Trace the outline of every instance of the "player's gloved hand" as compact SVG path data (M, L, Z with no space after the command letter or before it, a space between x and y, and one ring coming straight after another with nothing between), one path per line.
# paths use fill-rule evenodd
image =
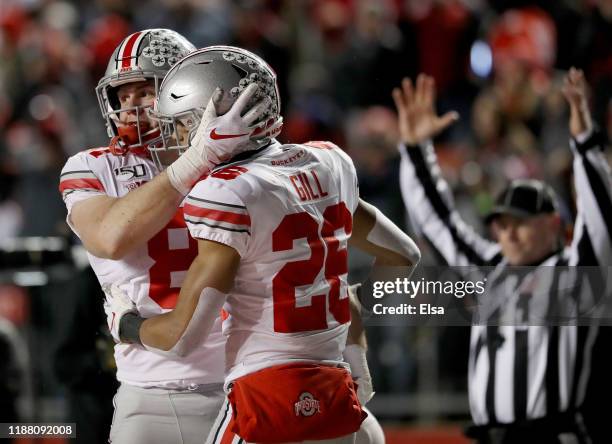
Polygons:
M205 110L195 134L190 141L190 147L173 163L167 169L167 174L174 188L185 196L197 181L205 174L209 172L217 165L250 148L249 140L252 134L258 127L255 123L271 105L271 99L266 97L253 106L247 112L247 105L258 90L257 83L250 83L232 105L228 112L218 116L218 110L224 92L218 88L213 94Z
M207 149L207 156L210 162L216 165L226 161L237 154L253 146L249 142L253 133L260 125L253 124L272 106L271 99L266 96L247 111L247 106L252 97L257 93L259 86L253 82L243 91L227 113L217 116L216 105L210 101L205 111L202 120L206 125L201 125L193 138L193 144L204 145Z
M349 363L350 365L353 378L358 385L357 395L362 406L365 406L372 398L374 394L372 380L366 358L366 349L357 344L346 345L343 355L345 362Z
M104 309L107 317L107 322L111 335L116 343L120 343L119 329L121 318L128 313L137 313L136 306L126 293L115 284L106 284L102 286L102 288L105 294Z

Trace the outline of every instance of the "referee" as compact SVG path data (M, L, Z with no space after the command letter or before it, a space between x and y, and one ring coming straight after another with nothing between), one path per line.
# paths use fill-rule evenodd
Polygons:
M496 325L495 321L517 312L518 301L542 303L542 298L553 299L562 287L561 278L553 279L545 293L535 291L529 281L531 274L515 274L509 266L532 266L535 270L549 266L606 266L612 263L612 180L609 167L603 154L599 134L594 131L586 98L586 85L582 71L572 68L565 78L563 92L570 105L570 127L577 209L573 240L567 248L562 242L562 226L555 195L551 187L537 180L513 181L501 195L487 221L492 227L498 242L492 242L482 237L463 221L455 208L449 187L441 175L430 139L459 118L454 111L439 117L434 110L435 88L433 78L420 74L414 86L408 78L392 93L399 114L401 163L400 180L403 199L415 227L450 266L470 265L495 267L488 277L486 294L497 296L501 301L486 320L487 326L472 326L468 375L470 410L474 424L466 433L482 444L536 443L547 444L571 442L591 443L579 414L589 376L592 348L598 332L597 327ZM513 288L511 296L493 290Z

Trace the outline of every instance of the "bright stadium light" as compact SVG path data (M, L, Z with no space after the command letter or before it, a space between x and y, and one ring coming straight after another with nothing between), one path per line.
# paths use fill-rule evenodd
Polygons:
M472 45L470 53L470 66L473 73L479 77L484 78L488 77L492 69L492 54L491 49L487 43L481 40L477 40Z

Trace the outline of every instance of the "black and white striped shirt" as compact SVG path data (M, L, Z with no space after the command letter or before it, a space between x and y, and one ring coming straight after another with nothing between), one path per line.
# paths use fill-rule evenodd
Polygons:
M597 333L597 326L584 327L570 326L493 326L494 322L487 322L487 326L472 326L469 366L469 391L470 409L474 423L478 425L511 423L522 420L539 418L556 413L570 411L580 406L583 400L590 371L591 352ZM499 245L484 238L464 222L455 207L449 186L441 176L432 143L408 148L401 146L400 184L403 198L414 227L433 247L448 265L455 266L467 265L494 266L494 270L488 277L489 296L497 284L506 284L506 279L518 279L506 272L507 264L501 253ZM596 136L592 135L582 144L571 142L574 158L573 165L577 204L577 215L572 242L569 246L545 259L537 266L607 266L612 264L612 176ZM554 279L549 283L551 296L572 277L553 273ZM509 303L502 304L491 316L505 315L508 310L516 310L517 298L508 298ZM514 287L520 289L523 282L519 280Z

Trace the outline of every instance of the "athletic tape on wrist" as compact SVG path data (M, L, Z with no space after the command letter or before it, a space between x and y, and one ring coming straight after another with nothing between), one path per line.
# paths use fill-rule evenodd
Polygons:
M122 343L136 343L141 344L140 336L139 333L140 327L145 320L145 319L141 317L134 313L127 313L122 316L120 320L119 331L119 336Z

